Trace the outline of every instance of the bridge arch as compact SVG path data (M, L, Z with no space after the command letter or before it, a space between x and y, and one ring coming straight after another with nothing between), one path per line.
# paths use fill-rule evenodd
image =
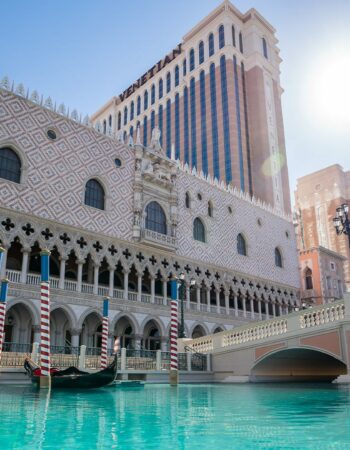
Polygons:
M251 381L331 381L342 375L347 374L347 366L341 359L330 353L319 349L302 346L304 347L279 348L262 356L256 361L251 370Z

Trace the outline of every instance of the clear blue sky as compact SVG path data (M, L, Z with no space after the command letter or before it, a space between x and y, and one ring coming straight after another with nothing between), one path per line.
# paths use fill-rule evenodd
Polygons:
M71 109L75 108L84 115L92 113L114 95L118 94L175 46L187 31L219 4L219 0L136 0L132 1L110 0L12 0L1 3L0 78L6 75L30 89L36 89L45 96L49 95L58 103L64 102ZM235 0L234 5L243 12L254 6L276 29L283 61L281 68L281 83L285 91L283 95L283 109L291 188L295 187L296 178L337 162L350 170L350 0Z

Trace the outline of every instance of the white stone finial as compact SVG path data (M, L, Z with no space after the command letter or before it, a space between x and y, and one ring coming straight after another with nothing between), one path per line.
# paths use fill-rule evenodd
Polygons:
M62 103L61 103L58 108L58 113L61 115L66 115L66 108L64 104Z
M128 145L131 147L135 146L134 145L133 138L131 134L129 137L129 141Z
M85 115L84 119L83 120L83 125L88 126L90 126L90 120L88 115Z
M71 119L77 122L79 119L78 113L76 109L74 109L71 113Z
M20 96L25 97L25 89L23 84L21 83L19 83L16 88L15 93L16 94Z
M95 129L97 132L101 132L101 125L100 121L97 121L95 125Z
M6 76L4 76L1 81L0 83L0 87L1 87L9 91L11 88L11 86L9 78Z
M175 160L175 146L173 142L171 145L171 160Z
M53 109L53 105L51 97L50 96L45 100L44 107L51 110Z
M30 97L30 101L32 101L34 103L39 104L40 102L40 98L38 93L35 89L34 92L33 90Z

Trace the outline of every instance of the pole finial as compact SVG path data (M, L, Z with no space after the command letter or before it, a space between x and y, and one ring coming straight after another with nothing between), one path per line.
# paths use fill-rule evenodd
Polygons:
M0 253L4 253L5 251L5 250L0 244Z
M41 256L50 256L51 254L50 250L46 248L44 248L40 253Z

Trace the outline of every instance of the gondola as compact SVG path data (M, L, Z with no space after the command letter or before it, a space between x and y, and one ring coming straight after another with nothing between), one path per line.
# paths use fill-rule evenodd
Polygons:
M50 371L51 381L51 388L55 389L58 388L65 388L69 389L73 388L78 389L88 389L102 387L110 384L115 380L117 372L117 355L115 355L113 362L107 368L95 373L91 373L79 370L75 367L70 367L64 370L59 370L52 367ZM33 384L39 387L40 381L40 369L34 362L27 358L24 363L24 367L28 376L30 377Z

